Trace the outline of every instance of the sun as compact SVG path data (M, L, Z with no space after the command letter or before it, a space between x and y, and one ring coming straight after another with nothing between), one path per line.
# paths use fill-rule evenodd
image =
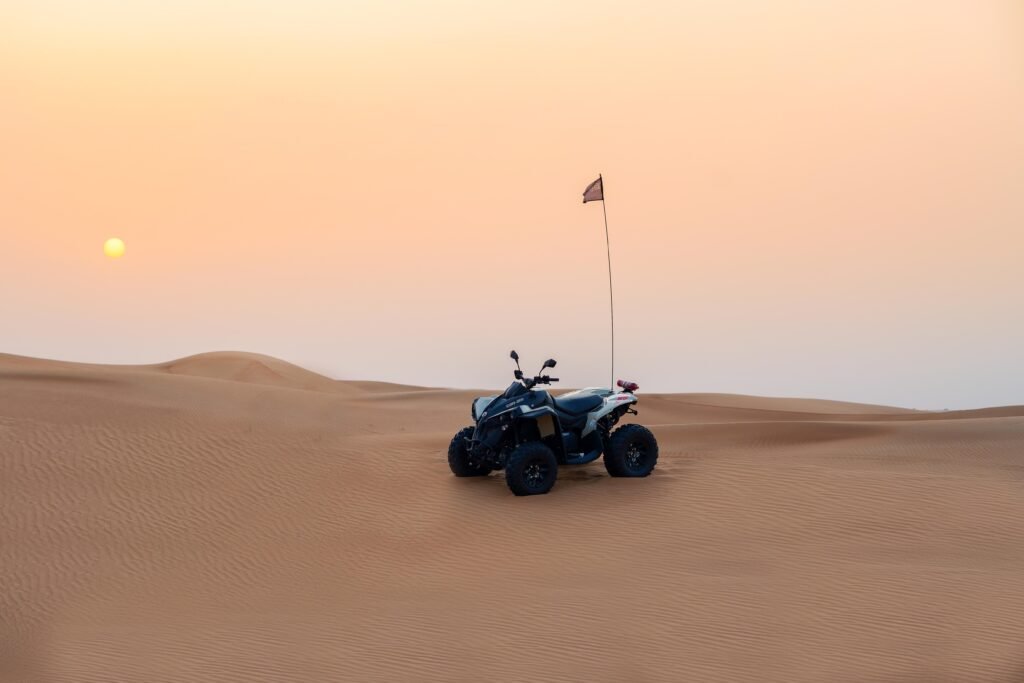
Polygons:
M111 258L120 258L125 253L125 244L121 239L114 237L113 238L107 239L103 248L105 255Z

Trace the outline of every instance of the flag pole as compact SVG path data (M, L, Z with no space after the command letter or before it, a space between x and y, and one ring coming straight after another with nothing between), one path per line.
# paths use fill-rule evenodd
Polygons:
M602 196L601 200L606 234L606 245L608 266L609 284L610 321L611 325L611 374L609 388L614 391L615 386L614 371L615 349L614 296L613 295L612 270L610 252L610 242L605 197L604 199L603 177L599 173L599 179L601 182Z

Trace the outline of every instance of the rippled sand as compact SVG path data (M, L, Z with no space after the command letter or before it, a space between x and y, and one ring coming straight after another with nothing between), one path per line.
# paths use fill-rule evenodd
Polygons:
M450 435L468 422L470 392L333 381L272 358L243 354L207 354L154 367L88 366L0 355L0 681L725 681L1024 681L1024 407L933 413L823 401L708 395L643 395L638 420L652 427L662 446L658 470L647 480L612 480L600 464L564 469L551 495L516 499L498 474L472 481L453 478L444 455Z

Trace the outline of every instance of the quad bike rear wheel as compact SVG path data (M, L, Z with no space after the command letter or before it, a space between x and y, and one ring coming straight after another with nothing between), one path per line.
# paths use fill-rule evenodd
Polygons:
M468 448L468 440L472 437L475 428L471 426L461 430L453 437L448 450L448 462L451 470L456 477L463 477L486 476L491 472L491 467L485 463L476 462L471 459Z
M612 477L646 477L654 470L658 456L658 444L653 434L647 428L637 424L629 424L618 428L612 433L604 453L603 460L606 469Z
M545 444L538 442L528 442L516 447L508 456L505 467L505 476L508 487L516 496L538 495L548 493L554 485L557 477L558 463L554 453Z

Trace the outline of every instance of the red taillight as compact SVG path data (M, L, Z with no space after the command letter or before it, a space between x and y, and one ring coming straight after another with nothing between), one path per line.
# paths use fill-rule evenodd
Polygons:
M617 386L621 387L625 391L630 393L634 392L639 389L639 385L634 382L622 380L621 379L617 381Z

